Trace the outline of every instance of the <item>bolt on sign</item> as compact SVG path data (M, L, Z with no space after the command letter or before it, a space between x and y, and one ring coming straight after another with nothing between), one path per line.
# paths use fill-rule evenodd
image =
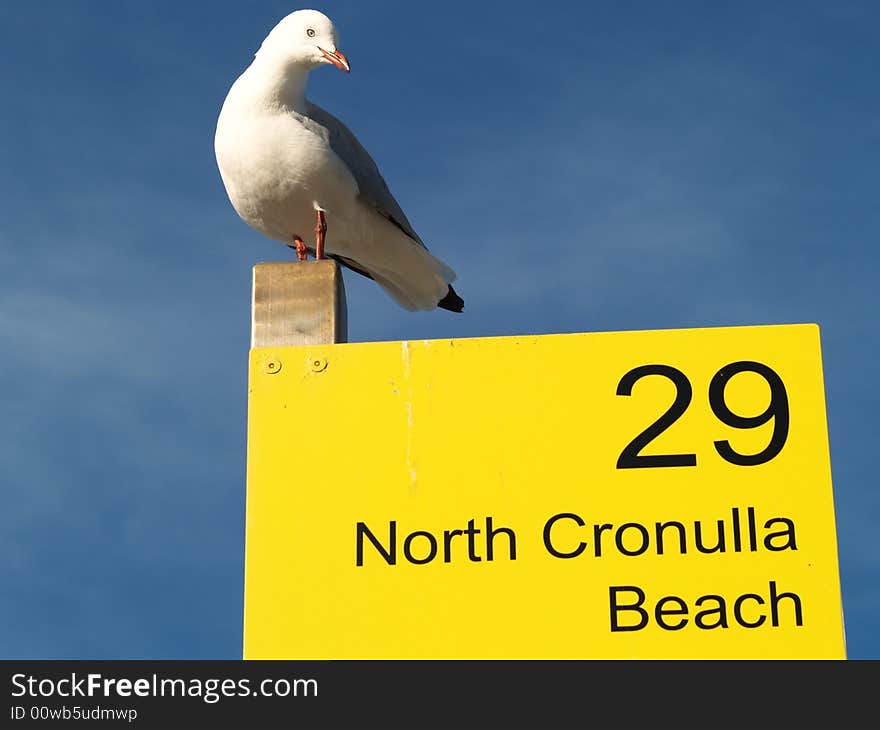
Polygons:
M253 349L250 361L244 656L249 659L510 658L845 658L845 650L819 332L815 324L753 327L391 342Z

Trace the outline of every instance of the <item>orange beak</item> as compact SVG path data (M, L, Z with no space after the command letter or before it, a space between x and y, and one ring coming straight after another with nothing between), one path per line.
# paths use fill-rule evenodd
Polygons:
M350 65L344 54L340 51L330 52L319 46L318 48L327 60L338 68L350 74Z

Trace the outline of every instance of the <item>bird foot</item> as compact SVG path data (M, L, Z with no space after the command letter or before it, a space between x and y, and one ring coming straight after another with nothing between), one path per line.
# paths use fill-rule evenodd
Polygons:
M306 245L302 239L298 236L296 234L293 238L295 251L297 256L298 261L305 261L308 257L308 253Z

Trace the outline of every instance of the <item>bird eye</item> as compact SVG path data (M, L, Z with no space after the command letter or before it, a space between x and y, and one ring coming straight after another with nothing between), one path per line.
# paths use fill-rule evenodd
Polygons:
M314 29L310 28L308 28L306 32L308 37L315 37L316 33Z

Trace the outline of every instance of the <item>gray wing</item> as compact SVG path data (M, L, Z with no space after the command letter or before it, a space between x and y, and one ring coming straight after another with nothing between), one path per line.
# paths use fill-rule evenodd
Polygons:
M328 112L308 101L308 117L326 129L331 148L350 170L358 185L360 198L417 243L426 248L390 191L374 160L345 125Z

